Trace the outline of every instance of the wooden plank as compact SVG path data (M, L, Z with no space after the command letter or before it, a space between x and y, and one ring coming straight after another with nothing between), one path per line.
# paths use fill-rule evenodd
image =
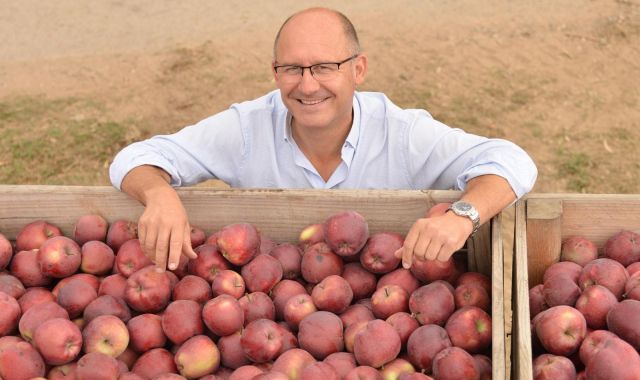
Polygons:
M562 201L558 200L530 199L526 203L527 245L529 285L532 286L542 282L543 270L559 260L562 238L561 240L562 217Z
M516 203L515 216L515 239L514 246L515 254L513 263L514 267L513 276L514 299L513 312L513 338L511 339L512 347L512 378L520 380L532 380L532 353L530 323L529 300L529 283L527 265L528 255L527 248L527 235L526 204L522 200Z
M191 223L211 233L228 224L241 221L250 221L266 234L277 241L291 241L297 239L299 231L308 224L321 222L333 213L347 209L357 210L364 216L372 227L372 232L391 231L406 233L417 218L423 216L428 208L438 202L450 202L459 198L460 192L443 191L319 190L255 190L192 188L182 188L178 191L188 212ZM0 186L0 230L10 238L14 238L20 227L36 219L44 219L59 226L65 234L70 233L77 218L84 213L99 213L109 221L120 219L137 220L144 209L138 202L129 198L124 194L110 187L54 186Z
M506 363L511 360L506 356L505 346L504 301L503 275L504 267L503 265L504 261L501 234L501 218L499 214L490 225L491 229L491 240L489 243L494 256L488 259L491 264L492 270L491 274L492 282L492 356L494 363L492 366L492 379L506 379ZM496 358L503 358L503 363L495 363ZM498 321L498 323L493 323L493 321Z

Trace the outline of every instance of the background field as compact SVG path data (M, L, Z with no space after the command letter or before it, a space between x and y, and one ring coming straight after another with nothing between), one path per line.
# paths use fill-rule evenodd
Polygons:
M400 106L425 108L443 122L478 134L510 139L525 148L537 163L540 173L535 192L640 193L640 0L549 1L386 1L321 2L346 13L358 28L362 44L370 59L370 73L361 90L382 91ZM269 69L273 37L282 21L292 12L319 2L281 1L105 1L61 0L55 2L0 0L0 159L0 184L108 185L107 169L113 155L124 145L154 134L172 132L228 107L232 103L259 96L275 87Z

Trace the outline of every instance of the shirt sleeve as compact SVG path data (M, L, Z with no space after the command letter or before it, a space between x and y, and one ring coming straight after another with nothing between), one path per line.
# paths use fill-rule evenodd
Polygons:
M409 149L407 158L410 174L418 187L425 188L455 189L464 190L468 181L482 175L493 174L505 178L519 199L531 190L537 177L537 168L530 156L522 149L514 143L501 139L492 139L467 133L459 129L451 128L431 118L427 113L417 116L407 136ZM424 182L422 178L433 178L433 183Z
M171 177L171 186L183 186L192 185L205 180L217 178L227 181L242 170L246 154L245 145L247 130L243 130L238 112L234 108L230 109L203 120L196 124L185 128L174 134L154 136L146 140L134 143L126 147L116 155L110 167L110 178L113 185L119 189L126 174L135 167L143 165L153 165L165 170Z

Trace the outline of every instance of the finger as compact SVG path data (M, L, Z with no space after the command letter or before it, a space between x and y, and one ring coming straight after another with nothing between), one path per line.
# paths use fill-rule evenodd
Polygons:
M402 253L402 262L403 268L408 269L410 268L413 261L413 254L415 245L418 239L419 234L418 230L415 224L410 230L405 239L404 244L402 248L403 252Z
M429 246L425 249L425 259L428 260L434 260L437 258L442 246L442 243L437 239L431 239L430 242Z
M190 229L191 228L187 225L185 229L185 237L183 240L183 247L182 251L188 258L192 259L196 259L197 255L193 249L191 242Z
M155 263L155 252L157 236L157 229L150 228L146 229L144 239L140 241L144 254L153 262Z
M170 270L174 270L178 267L178 263L181 255L183 245L184 235L184 230L181 232L179 228L173 230L170 237L169 251L168 268Z
M425 233L421 233L418 240L415 245L413 253L414 257L419 260L422 261L426 260L427 258L426 254L429 246L430 246L431 240Z
M170 236L170 230L162 230L158 235L155 246L155 258L156 270L159 272L163 272L166 268L168 256L168 248Z

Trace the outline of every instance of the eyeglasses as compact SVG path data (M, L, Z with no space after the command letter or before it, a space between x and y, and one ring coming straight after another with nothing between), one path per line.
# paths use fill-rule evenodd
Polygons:
M300 81L304 73L304 69L309 69L312 76L319 81L328 81L334 79L339 71L341 65L356 58L360 54L355 54L339 62L329 62L319 63L308 66L286 65L273 66L278 79L284 82L291 83Z

